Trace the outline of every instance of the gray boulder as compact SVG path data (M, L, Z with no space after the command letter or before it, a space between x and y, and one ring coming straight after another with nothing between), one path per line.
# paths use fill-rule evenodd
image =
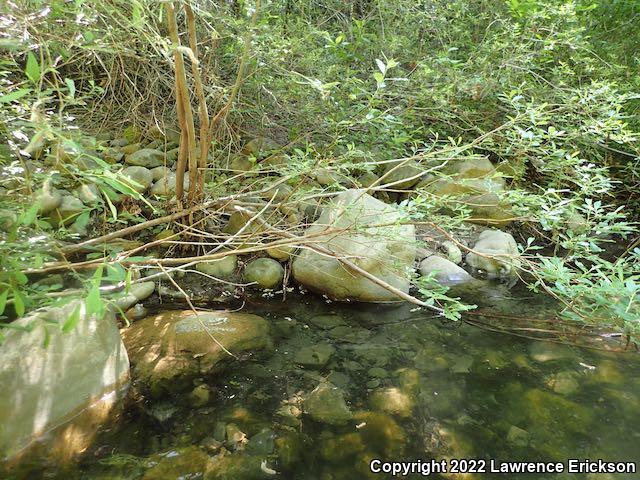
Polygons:
M332 252L335 256L346 258L364 270L405 293L409 291L409 275L416 254L414 225L396 225L401 217L400 213L390 206L357 189L351 189L337 195L330 204L325 207L319 219L305 231L314 236L314 243ZM336 258L303 248L292 263L292 270L295 280L310 289L326 295L335 300L354 300L372 302L398 301L397 296L365 277L350 271Z
M65 455L71 455L87 447L100 422L105 419L117 396L108 395L127 383L129 372L129 360L117 328L113 314L107 312L101 317L87 315L84 302L74 301L62 307L41 311L12 323L17 327L37 327L30 330L7 329L0 353L0 459L10 458L43 437L46 444L57 449L64 444ZM72 435L73 442L61 440L67 434ZM59 322L59 326L44 322ZM79 315L72 318L73 311Z
M497 230L485 230L480 235L478 240L474 246L473 251L467 254L466 261L468 265L487 274L491 278L505 278L515 276L520 263L518 246L514 238L508 233Z
M170 172L165 176L154 183L149 192L153 195L175 195L176 189L176 175L174 172ZM183 190L188 190L190 184L189 179L188 172L186 172L183 181Z
M421 261L419 268L421 275L425 276L434 273L434 278L440 283L444 285L449 285L461 283L473 280L473 277L470 275L463 269L451 261L436 255L432 255Z
M39 203L39 208L38 212L41 214L46 214L59 207L62 201L62 194L51 185L49 181L45 181L41 189L40 189L34 193L34 202Z

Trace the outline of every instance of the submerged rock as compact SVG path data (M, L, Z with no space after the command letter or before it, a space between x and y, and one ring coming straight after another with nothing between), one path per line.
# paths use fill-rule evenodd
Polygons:
M433 255L426 258L420 262L419 269L421 275L426 276L433 273L436 280L443 285L448 285L466 282L473 280L473 277L470 275L463 269L454 263L437 255Z
M473 251L467 254L466 261L474 269L483 271L490 277L496 277L503 278L515 276L520 263L517 243L513 237L508 233L497 230L486 230L481 233L477 242L473 247Z
M270 345L269 324L265 319L256 315L236 313L224 311L202 312L195 314L191 311L168 311L147 318L137 322L122 331L124 341L134 366L134 376L148 385L152 393L159 394L165 392L188 388L195 377L214 373L220 370L225 360L234 359L228 352L235 355L262 349Z
M248 282L255 282L257 286L263 289L273 289L280 285L284 277L284 270L280 263L270 258L259 258L250 262L245 266L244 275L244 279Z
M376 391L371 396L369 402L372 409L396 415L400 417L410 417L413 409L414 403L411 397L397 388L392 387Z
M308 396L304 402L304 409L305 413L318 422L333 425L343 425L352 418L352 414L345 401L343 392L332 384L326 383L320 383Z
M191 446L170 451L154 455L150 459L153 467L146 471L142 480L170 480L181 478L200 478L212 468L213 463L210 457L196 446Z
M67 459L86 448L101 422L105 420L118 395L109 395L126 383L129 375L129 360L117 328L113 314L107 312L101 317L87 315L84 302L74 301L64 306L36 313L11 323L16 327L38 326L30 331L7 328L0 353L0 383L2 387L0 397L0 458L10 458L47 433L45 443ZM73 435L74 442L66 442L62 439L66 434ZM54 324L44 322L58 322L62 328Z
M294 357L294 361L299 364L308 367L314 368L322 367L327 364L331 357L335 352L335 348L328 344L319 344L302 348L295 353Z
M316 235L315 242L340 257L346 257L361 268L405 293L409 292L409 271L412 267L415 256L415 231L413 225L396 225L401 216L394 208L368 195L362 190L353 189L341 193L335 197L332 203L325 207L319 219L307 229L306 233ZM292 264L293 277L300 283L312 290L325 294L333 299L378 302L398 301L397 296L366 278L349 270L336 258L307 249L302 249Z

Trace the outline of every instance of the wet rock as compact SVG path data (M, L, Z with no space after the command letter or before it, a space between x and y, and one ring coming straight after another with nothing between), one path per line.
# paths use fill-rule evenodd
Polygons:
M129 286L129 291L120 295L113 300L113 304L120 310L125 311L137 303L142 301L150 296L155 290L155 283L150 281L148 282L135 283Z
M437 255L433 255L426 258L420 262L419 269L421 275L426 276L432 274L435 279L440 283L444 285L449 285L471 281L473 278L463 269L454 263Z
M575 358L576 356L570 347L554 343L537 341L530 344L528 350L532 359L539 362L543 362L554 361L564 359Z
M329 331L329 336L333 339L337 341L350 343L354 343L358 344L363 342L371 336L372 332L364 328L351 327L346 325L340 326L334 328Z
M339 256L345 256L364 270L406 293L409 289L409 277L406 272L412 268L415 255L415 231L413 225L395 225L401 216L394 208L381 202L360 190L353 189L341 193L335 197L332 203L326 206L321 216L305 233L314 235L318 244ZM398 301L398 297L366 278L350 271L337 259L314 252L309 249L303 249L293 261L292 268L294 278L309 289L322 293L333 299L378 302ZM318 235L326 229L338 229L353 228L351 231ZM385 226L374 226L378 224L385 224Z
M365 450L366 446L361 434L358 432L353 432L324 440L320 447L320 454L325 461L335 464L342 464L347 462L362 454Z
M192 405L196 407L200 407L205 405L209 403L211 395L209 388L206 385L202 384L195 387L190 394L189 397Z
M209 375L222 369L224 362L233 359L227 351L237 356L243 353L262 349L270 345L269 326L267 321L256 315L235 313L223 311L201 312L196 315L191 311L167 311L136 322L121 332L134 366L133 374L144 384L148 385L152 393L158 395L187 388L195 377Z
M212 462L213 464L211 468L204 478L206 480L253 480L274 479L274 475L269 468L267 460L262 457L253 456L242 453L234 454L220 454L215 457Z
M481 233L477 242L473 247L473 251L467 254L466 261L473 268L484 272L490 277L496 277L503 278L515 276L520 263L517 243L510 234L497 230L486 230Z
M395 387L391 387L374 392L369 399L369 404L373 410L385 412L394 415L405 418L411 416L414 403L410 396Z
M400 387L401 391L413 397L418 392L420 384L420 374L417 370L410 368L402 368L395 371L394 373L397 378L398 383Z
M302 348L295 353L294 358L294 362L306 367L315 368L320 368L327 364L332 356L335 352L335 348L328 344L318 344L311 346Z
M149 169L141 166L132 166L123 168L122 175L126 184L139 193L141 193L147 190L153 181L153 175Z
M352 414L345 401L343 392L332 384L326 383L320 383L308 396L304 402L304 409L305 413L318 422L333 425L342 425L348 422L352 418Z
M14 327L40 326L29 330L7 329L0 353L0 384L3 390L0 399L0 458L11 458L47 432L44 445L63 450L65 454L73 455L87 447L100 424L105 421L119 395L109 395L127 383L129 372L129 361L112 313L107 312L101 317L87 315L84 302L74 301L64 306L39 312L13 322ZM62 445L65 435L73 435L74 444ZM91 415L74 415L90 406Z
M150 194L158 196L164 196L175 195L176 191L176 175L174 172L170 172L170 173L155 182L150 189ZM190 185L189 176L188 172L185 172L183 179L183 190L186 191L188 190Z
M125 315L127 319L131 321L134 320L138 320L143 318L147 316L148 312L144 305L140 303L136 303L133 307L126 311Z
M301 461L306 446L305 438L300 434L293 432L288 432L275 440L276 451L280 465L287 469L291 469Z
M118 138L110 141L109 144L112 147L117 147L121 148L126 146L130 143L129 142L126 138Z
M196 270L220 279L228 279L233 275L237 267L237 255L230 254L220 259L196 263Z
M179 410L178 406L173 403L169 401L161 401L159 402L153 402L147 410L147 412L150 416L156 420L161 423L165 423L172 419Z
M145 167L149 169L164 165L165 161L165 156L163 152L155 149L143 148L125 156L125 163L131 165Z
M244 278L247 282L256 283L259 288L266 289L272 289L277 287L281 284L284 277L284 270L280 263L275 260L268 258L259 258L246 264L244 271Z
M53 187L49 181L45 181L41 189L37 190L34 194L34 202L39 204L38 214L45 214L54 210L60 206L62 202L62 195L58 190Z
M299 427L302 423L300 419L302 411L299 407L295 405L285 404L280 407L276 412L276 416L281 424L292 427Z
M147 470L142 480L169 480L193 478L202 478L212 467L213 463L209 456L195 445L189 447L172 450L154 455L150 459L153 467Z
M49 213L49 218L52 224L56 226L67 226L74 222L77 217L83 212L85 208L83 203L76 197L69 195L62 196L62 201L58 207Z
M274 445L275 433L270 429L265 429L250 438L246 446L247 453L254 455L261 455L265 456L273 453L275 444Z
M553 375L548 378L546 384L555 392L564 395L570 395L577 391L579 387L579 384L575 378L576 374L573 372L568 371L564 371Z
M235 424L231 423L231 424L226 425L226 440L225 445L232 450L237 450L244 449L244 447L247 442L247 435Z
M387 414L379 412L359 412L354 417L355 422L360 425L359 432L368 448L376 452L386 458L400 458L407 442L406 435L404 431L392 417Z
M337 315L317 315L309 319L309 322L315 326L325 330L334 328L338 326L345 325L345 320L341 316Z

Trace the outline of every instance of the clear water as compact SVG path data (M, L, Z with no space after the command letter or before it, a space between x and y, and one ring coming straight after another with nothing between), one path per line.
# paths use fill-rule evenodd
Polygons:
M273 324L274 348L233 364L215 378L202 379L197 391L209 391L209 401L195 400L191 391L160 399L139 398L133 388L124 413L115 424L104 427L91 448L77 464L63 468L36 462L14 478L114 479L252 479L257 478L322 479L392 478L387 474L372 475L369 471L370 459L399 460L458 458L566 462L570 457L640 462L640 362L636 353L618 354L537 341L488 331L465 323L448 323L410 305L386 306L326 303L316 298L295 296L283 302L277 299L255 301L244 309L268 318ZM355 418L344 425L325 425L302 414L299 427L276 413L287 399L294 403L324 380L340 388ZM527 294L496 290L479 292L478 300L495 311L519 315L548 314L554 306ZM579 474L489 474L413 476L408 478L469 478L532 479L545 478L623 479L640 478L640 474L591 475ZM372 411L372 393L393 386L410 400L409 416ZM318 368L301 367L293 358L302 348L327 343L336 349L327 364ZM203 474L205 462L218 462L216 473Z

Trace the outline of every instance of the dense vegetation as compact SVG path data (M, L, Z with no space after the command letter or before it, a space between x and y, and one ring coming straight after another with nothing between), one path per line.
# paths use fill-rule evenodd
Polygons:
M263 188L274 178L257 174L259 154L249 155L250 167L237 172L235 155L249 137L267 137L278 142L276 171L294 188L289 203L340 190L366 173L383 173L388 165L407 166L443 177L442 167L453 160L488 158L509 188L486 188L493 206L507 212L496 223L507 224L522 246L521 277L532 288L559 298L565 315L581 323L625 333L636 340L639 333L640 250L635 227L639 207L640 165L640 88L637 21L640 17L640 1L530 0L336 1L193 2L198 50L189 49L188 23L180 4L175 6L182 46L176 53L168 29L166 5L149 0L92 2L13 0L0 15L0 161L3 165L2 218L5 232L0 247L0 308L8 321L42 305L69 298L58 279L43 281L43 274L63 272L79 281L73 295L85 296L99 310L100 287L115 282L128 282L137 270L152 263L146 251L123 254L125 246L109 246L85 255L95 268L83 268L78 257L66 260L63 245L140 223L203 202ZM151 201L119 176L117 166L104 160L110 152L103 139L124 137L133 143L156 132L178 131L174 69L177 57L183 58L196 127L202 127L202 99L206 100L211 125L195 135L210 148L202 193L181 204ZM420 187L407 192L397 183L377 191L378 198L397 203L407 221L431 223L448 232L461 231L479 214L454 192L438 196ZM98 186L99 200L67 224L57 225L39 214L34 192L52 187L70 190L87 181ZM415 280L425 301L443 306L447 315L455 319L467 306L446 296L446 290L427 278ZM185 234L185 242L162 255L194 255L207 250ZM148 242L165 229L165 224L135 233ZM306 181L320 170L334 180L326 185ZM185 227L174 223L171 233Z

